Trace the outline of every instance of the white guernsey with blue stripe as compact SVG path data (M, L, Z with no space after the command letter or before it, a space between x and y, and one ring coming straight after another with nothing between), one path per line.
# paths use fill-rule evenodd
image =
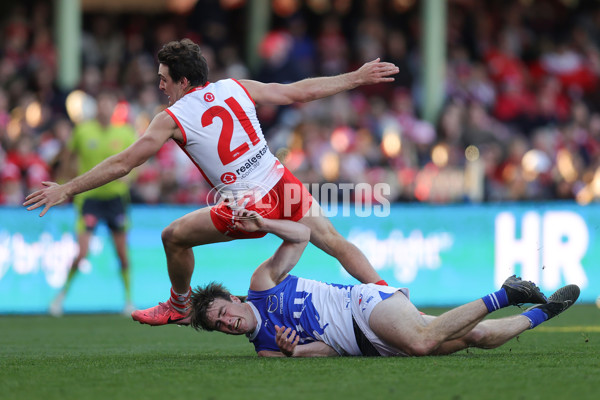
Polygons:
M346 286L319 282L290 275L279 284L271 289L264 291L257 291L249 290L247 301L251 306L257 318L257 326L254 332L248 335L249 340L253 343L257 352L262 350L279 351L275 339L275 325L289 327L296 330L300 337L299 344L304 344L316 341L323 341L341 355L361 355L353 330L351 303L351 285Z

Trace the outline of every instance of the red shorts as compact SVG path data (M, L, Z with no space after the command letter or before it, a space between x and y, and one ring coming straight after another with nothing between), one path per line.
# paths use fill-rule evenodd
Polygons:
M246 210L255 211L264 218L275 219L282 219L296 221L300 220L308 211L312 203L312 196L301 182L285 167L283 176L273 188L262 198L253 204L249 204L244 207ZM233 219L233 210L225 203L220 203L210 208L210 213L213 224L220 232L228 236L236 239L251 238L258 238L266 236L266 232L248 232L234 228Z

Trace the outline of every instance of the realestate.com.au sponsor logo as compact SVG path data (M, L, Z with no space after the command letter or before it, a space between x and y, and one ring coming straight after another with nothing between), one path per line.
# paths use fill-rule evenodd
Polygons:
M213 207L218 215L228 218L240 217L241 210L247 210L254 211L263 217L272 218L291 218L299 216L314 216L323 215L329 217L337 216L378 217L388 217L390 212L390 203L386 196L390 195L390 186L384 182L373 185L365 183L313 184L301 186L291 183L287 183L271 188L259 183L244 182L217 186L210 191L207 197L207 204ZM310 206L310 194L312 194L314 206Z

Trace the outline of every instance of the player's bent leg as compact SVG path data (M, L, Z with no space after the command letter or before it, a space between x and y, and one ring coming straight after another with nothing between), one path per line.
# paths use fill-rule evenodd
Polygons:
M431 355L447 355L470 347L474 347L484 349L492 349L500 346L514 338L528 329L529 325L528 318L521 315L497 319L491 319L480 322L470 331L462 337L444 342Z
M313 201L309 212L302 218L298 222L302 223L311 229L311 236L310 241L316 246L338 260L350 275L363 283L372 283L379 282L381 278L361 251L357 247L342 236L325 216L321 208L317 202Z
M215 228L211 219L210 212L210 208L206 207L190 213L174 221L166 228L162 231L162 240L166 255L169 275L172 284L175 291L181 293L189 288L191 278L194 268L194 256L192 248L199 245L228 241L232 239L228 236L224 235Z
M489 312L481 299L474 301L453 309L433 319L425 318L407 299L403 299L399 296L393 296L376 306L369 322L372 330L383 340L409 355L420 356L432 354L446 341L459 338L471 331Z
M445 341L436 349L432 351L429 355L446 355L451 354L456 352L473 346L479 339L483 333L484 329L478 329L481 323L475 326L471 331L459 338ZM423 319L424 319L427 325L431 323L438 317L429 315L423 315Z
M478 325L465 335L459 338L445 341L436 349L429 354L431 355L446 355L451 354L456 352L473 346L473 342L481 331L477 329ZM424 315L423 317L428 325L435 320L436 316Z
M529 321L524 315L517 315L509 317L496 319L488 319L478 324L474 333L469 339L472 347L487 349L497 348L525 331L529 328Z
M462 349L468 347L476 347L486 349L491 349L502 345L525 331L534 327L538 324L557 315L570 307L578 298L580 291L576 285L568 285L559 289L549 298L547 303L535 306L530 308L523 314L505 318L485 320L476 325L473 329L462 337L455 340L451 340L443 343L433 354L448 354ZM533 297L532 299L538 301L546 300L545 296L539 295L540 291L533 286L528 285L534 289L529 291ZM545 314L544 317L538 320L530 314L536 310L540 310Z
M369 318L369 326L379 339L403 353L412 356L428 354L432 345L426 341L423 335L426 329L428 323L424 317L402 292L396 292L395 294L377 304L374 308Z
M171 223L162 233L162 239L167 259L168 271L172 286L169 300L149 309L134 311L131 316L135 321L155 326L168 324L189 325L189 319L187 312L190 293L190 282L194 267L194 255L192 250L193 246L232 240L227 236L222 234L214 227L210 214L210 208L206 207L188 214Z

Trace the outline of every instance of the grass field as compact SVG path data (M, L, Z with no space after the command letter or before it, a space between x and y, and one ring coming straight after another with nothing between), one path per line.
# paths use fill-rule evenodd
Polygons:
M171 398L220 399L240 398L253 399L531 399L555 399L578 400L600 398L600 310L594 306L578 304L564 314L495 350L474 349L443 357L399 358L261 359L254 355L253 346L243 337L232 337L217 333L195 332L191 328L174 326L156 327L143 326L124 317L113 315L71 315L58 319L45 316L0 316L0 400L24 399L167 399ZM517 313L514 307L495 316ZM441 310L425 310L436 314Z

